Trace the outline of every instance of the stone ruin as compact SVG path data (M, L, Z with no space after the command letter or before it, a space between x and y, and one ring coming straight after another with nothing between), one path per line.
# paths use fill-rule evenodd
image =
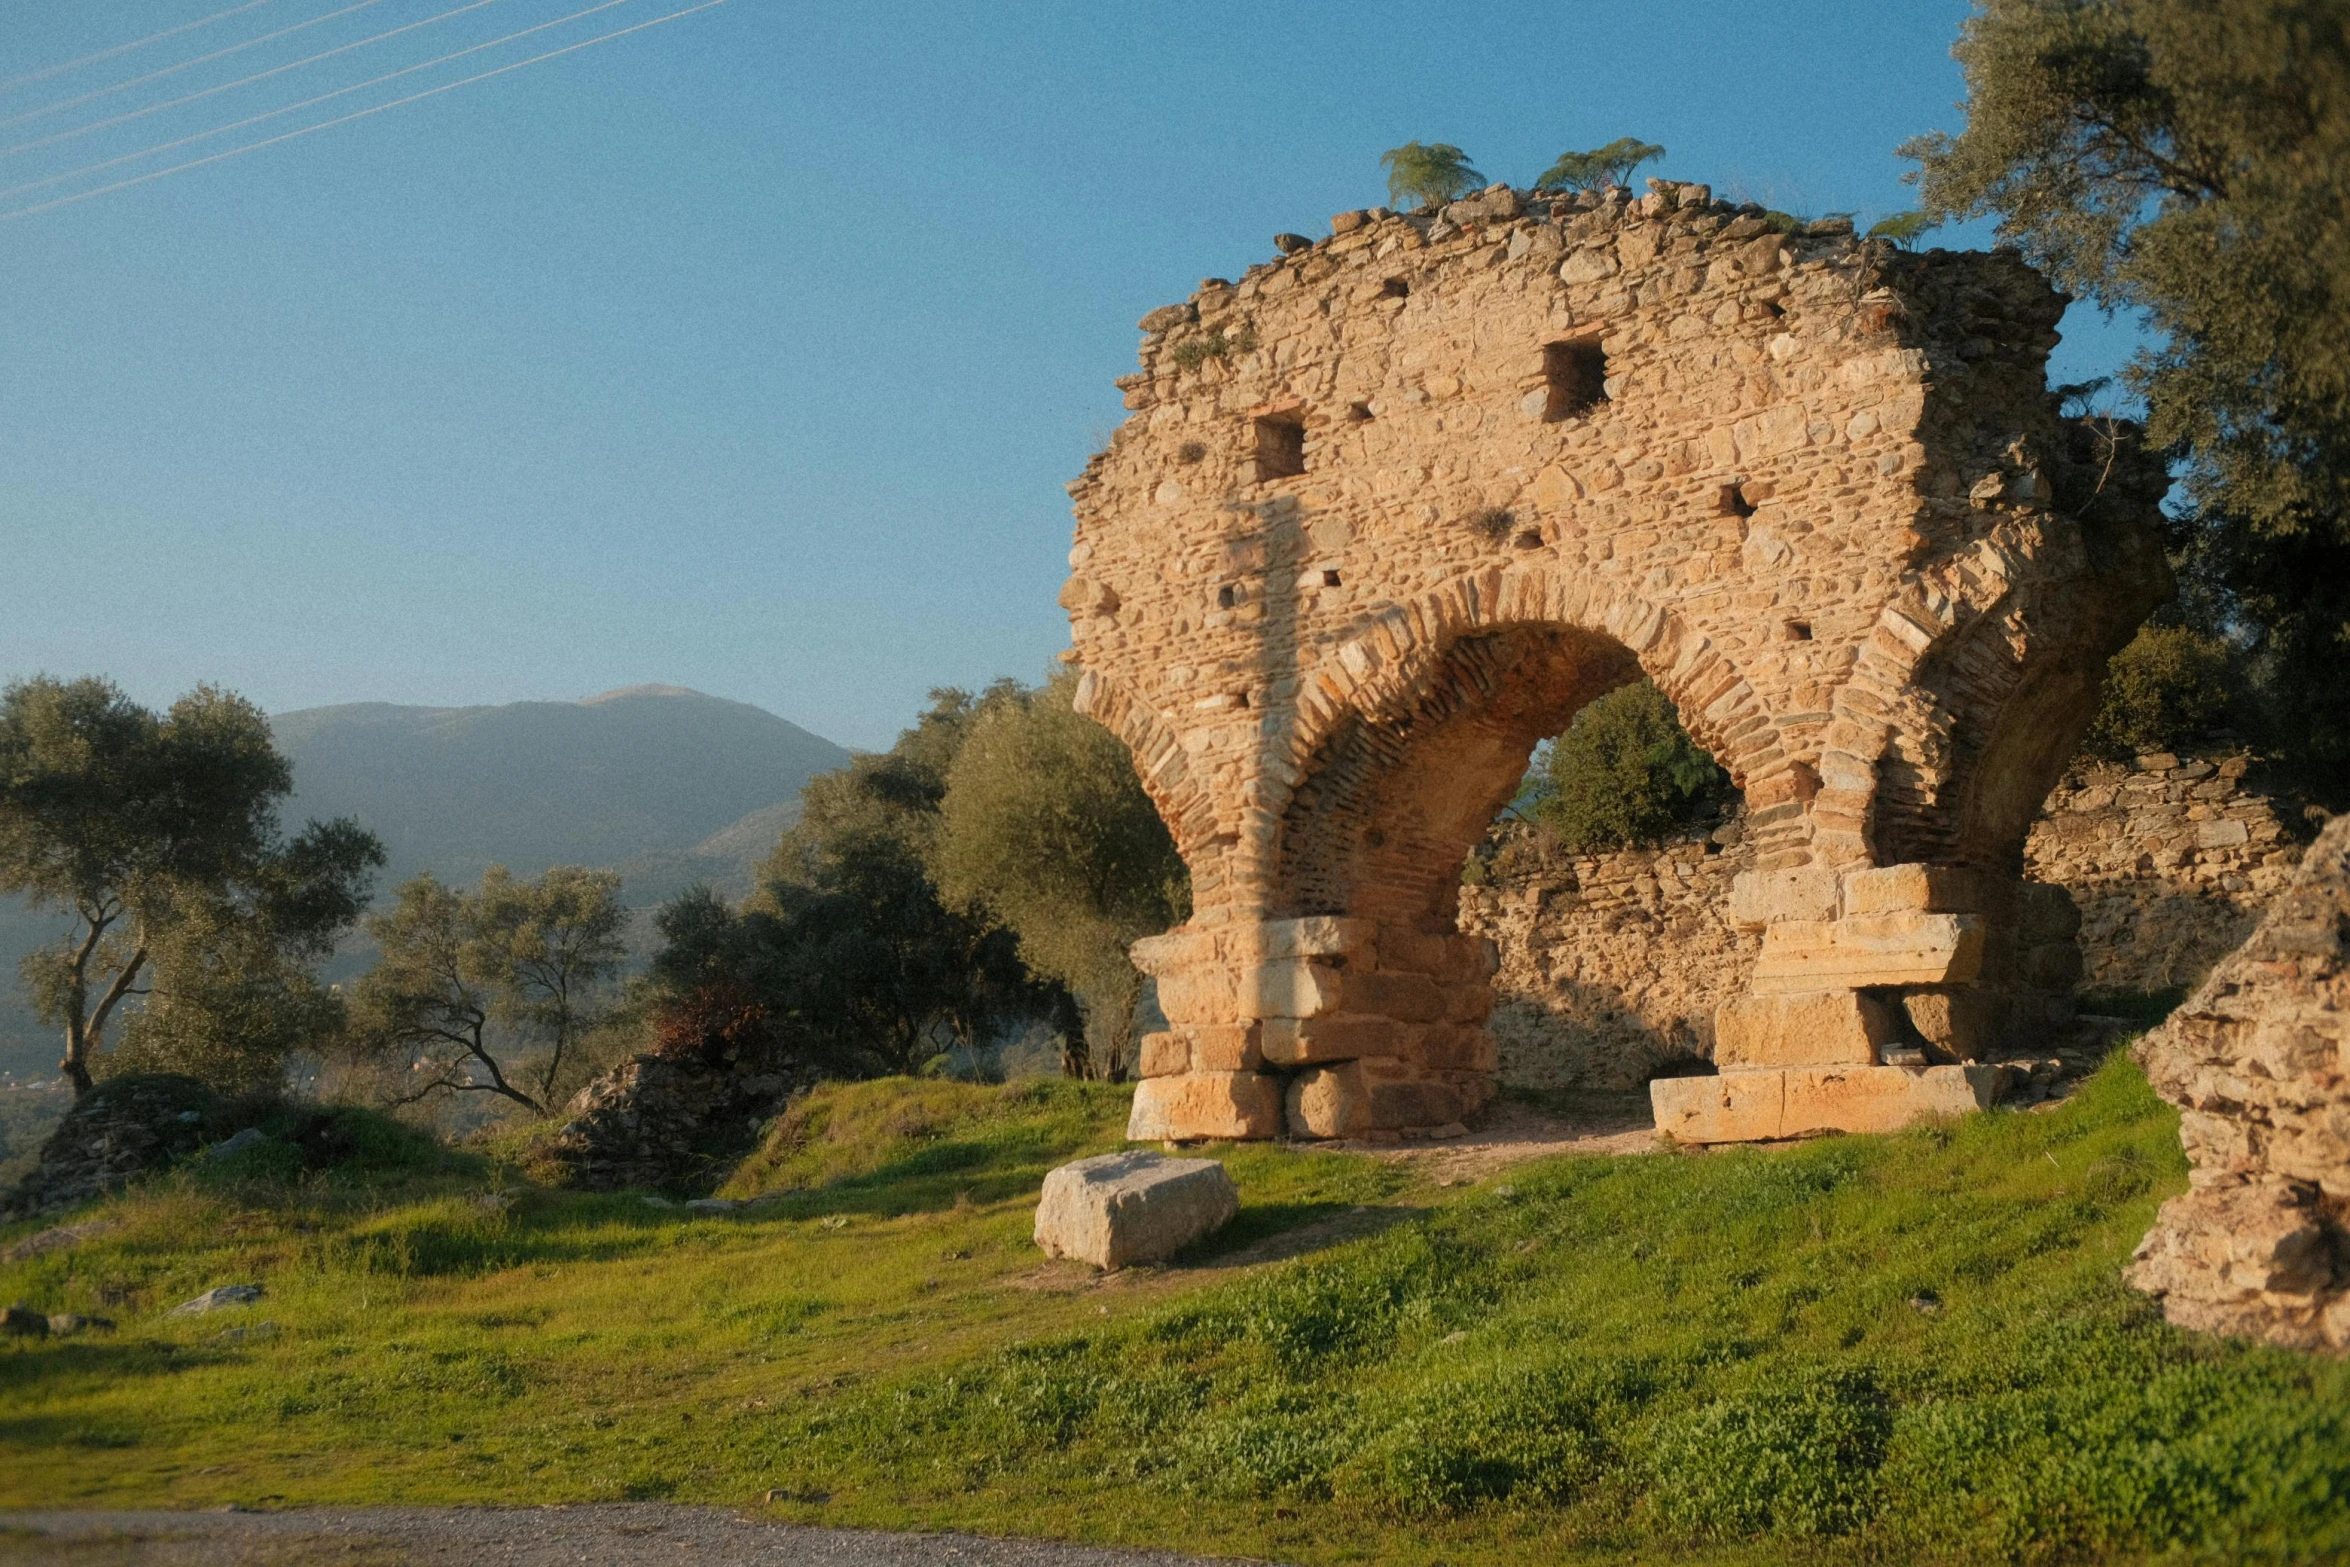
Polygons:
M1141 373L1120 380L1132 415L1071 488L1077 521L1066 588L1079 707L1122 737L1192 873L1193 918L1134 947L1170 1025L1144 1042L1130 1136L1173 1140L1441 1130L1492 1097L1491 949L1456 926L1461 863L1518 786L1531 749L1598 694L1648 674L1744 793L1756 859L1730 892L1732 918L1760 934L1751 975L1715 1016L1715 1075L1652 1084L1660 1126L1686 1141L1761 1139L1817 1128L1876 1129L1984 1102L1999 1074L1963 1064L2069 1013L2078 916L2062 893L2021 879L2023 838L2092 715L2102 663L2170 589L2156 525L2166 474L2126 436L2063 417L2043 373L2065 300L2010 252L1903 254L1834 220L1783 233L1759 208L1715 202L1706 187L1651 182L1651 193L1534 200L1502 185L1432 213L1342 213L1324 241L1280 235L1281 257L1144 317Z
M2136 1048L2156 1090L2181 1108L2181 1137L2191 1164L2189 1191L2165 1203L2126 1277L2162 1299L2168 1319L2183 1326L2340 1354L2350 1350L2350 988L2350 817L2336 819L2304 854L2297 872L2242 948L2216 968L2196 994Z

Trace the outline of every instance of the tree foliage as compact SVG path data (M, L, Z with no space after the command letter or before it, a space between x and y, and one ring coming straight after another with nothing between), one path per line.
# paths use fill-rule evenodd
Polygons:
M1532 808L1538 820L1552 829L1571 852L1587 852L1657 843L1718 797L1727 784L1726 775L1683 729L1673 705L1652 682L1644 679L1619 688L1587 704L1550 748L1546 784Z
M1387 171L1390 203L1400 209L1408 202L1424 207L1439 206L1484 186L1485 177L1472 167L1467 154L1459 147L1443 143L1423 144L1415 140L1383 153L1380 160Z
M1017 934L1020 957L1031 971L1061 983L1079 999L1085 1015L1085 1057L1069 1062L1074 1074L1121 1078L1132 1063L1133 1023L1142 981L1127 952L1133 940L1162 931L1188 913L1188 881L1172 839L1135 775L1130 755L1115 735L1073 710L1074 678L1063 674L1037 690L1008 695L978 714L950 770L933 864L949 904L1000 922Z
M625 953L626 910L619 898L620 879L615 873L560 866L527 881L493 865L474 892L448 887L427 873L400 886L393 908L366 921L382 956L355 988L351 1036L358 1053L404 1071L407 1086L391 1096L403 1103L439 1094L491 1093L541 1115L548 1112L577 1074L579 1043L600 1016Z
M1626 183L1635 168L1666 155L1665 147L1625 136L1596 149L1564 152L1536 181L1534 189L1546 191L1594 191Z
M37 677L0 690L0 890L70 915L74 928L62 942L27 956L21 973L39 1014L65 1032L64 1072L80 1093L89 1090L111 1020L158 969L159 995L148 1043L199 1059L261 1060L263 1041L291 1039L318 1016L296 974L329 951L363 906L371 874L384 861L380 843L349 821L310 824L289 843L280 833L276 807L291 788L290 766L274 746L267 720L250 702L211 687L198 687L159 716L103 680ZM293 1009L266 1025L258 1013L274 996Z
M2069 291L2111 309L2142 310L2162 342L2132 365L2130 383L2148 405L2147 438L2184 458L2191 515L2181 536L2190 572L2202 572L2226 594L2229 617L2256 634L2255 664L2275 726L2270 739L2319 789L2339 795L2350 781L2350 642L2350 13L2334 0L1980 0L1955 49L1969 84L1964 132L1919 137L1902 150L1919 161L1923 208L1939 217L1997 216L1999 232Z
M931 870L949 768L979 715L1017 692L1004 681L980 697L952 689L932 692L932 705L886 753L859 755L849 767L816 776L803 792L803 815L761 870L759 892L737 911L703 888L671 901L659 918L664 945L652 968L673 1012L702 992L740 987L758 999L776 1045L845 1073L913 1072L950 1046L975 1044L1014 1019L1052 1014L1056 997L1021 965L1013 933L941 901Z
M2223 640L2185 626L2149 624L2112 659L2106 669L2100 707L2084 741L2084 751L2108 758L2122 758L2148 752L2192 749L2211 740L2226 722L2231 702L2235 654Z

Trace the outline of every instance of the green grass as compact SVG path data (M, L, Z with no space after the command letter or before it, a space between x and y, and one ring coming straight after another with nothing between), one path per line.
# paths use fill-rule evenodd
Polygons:
M2120 1059L2064 1105L1903 1133L1704 1154L1554 1159L1441 1193L1391 1163L1257 1146L1223 1154L1244 1192L1244 1221L1203 1255L1089 1288L1039 1262L1026 1236L1036 1180L1060 1159L1117 1145L1123 1094L1085 1085L869 1084L824 1092L780 1123L728 1190L775 1199L724 1218L522 1187L501 1211L476 1200L509 1174L493 1159L393 1160L286 1183L217 1170L176 1178L102 1209L121 1226L98 1242L0 1271L0 1297L118 1315L122 1332L0 1353L0 1503L513 1502L637 1498L757 1503L801 1521L1044 1534L1311 1562L2331 1560L2350 1559L2350 1369L2171 1331L2116 1275L2162 1197L2184 1182L2174 1117ZM1366 1202L1392 1208L1400 1223L1290 1263L1232 1267L1235 1247ZM252 1278L271 1289L260 1308L209 1319L161 1319L156 1310L210 1285ZM266 1318L274 1335L219 1336Z

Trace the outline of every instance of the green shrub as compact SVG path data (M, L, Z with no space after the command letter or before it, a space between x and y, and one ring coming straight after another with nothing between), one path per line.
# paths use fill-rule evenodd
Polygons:
M1585 705L1550 749L1547 793L1536 808L1539 819L1554 830L1568 850L1579 853L1656 843L1720 798L1727 776L1684 730L1671 703L1652 682L1641 679Z
M2108 663L2100 707L2084 741L2084 750L2101 757L2120 758L2146 752L2189 749L2209 740L2225 722L2231 704L2234 658L2223 640L2180 626L2147 625Z

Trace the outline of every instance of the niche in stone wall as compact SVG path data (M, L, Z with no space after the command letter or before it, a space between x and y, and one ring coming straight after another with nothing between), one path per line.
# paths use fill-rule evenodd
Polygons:
M1254 453L1256 477L1259 482L1302 474L1306 471L1305 432L1302 420L1295 413L1260 417L1253 421L1255 446Z
M1552 342L1543 348L1544 381L1547 389L1543 417L1546 422L1558 422L1581 415L1606 399L1607 368L1604 352L1595 340Z

